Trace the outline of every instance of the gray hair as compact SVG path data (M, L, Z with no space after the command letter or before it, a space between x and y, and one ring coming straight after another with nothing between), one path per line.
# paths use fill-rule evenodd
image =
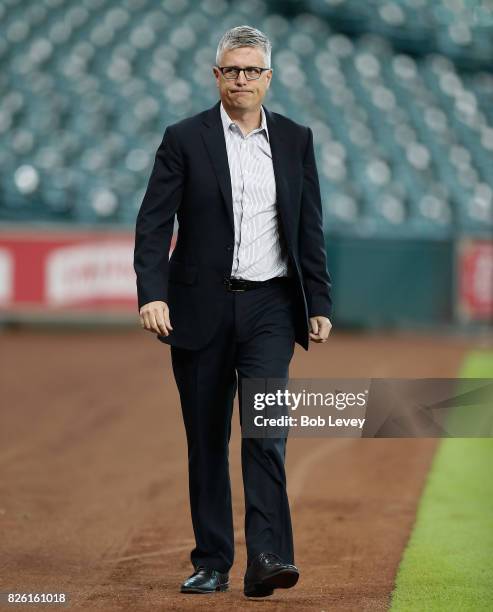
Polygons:
M272 44L266 35L258 29L245 25L233 27L224 33L218 44L216 55L216 64L220 66L220 61L222 54L225 50L248 46L253 47L259 47L263 52L266 64L264 67L271 67L271 54Z

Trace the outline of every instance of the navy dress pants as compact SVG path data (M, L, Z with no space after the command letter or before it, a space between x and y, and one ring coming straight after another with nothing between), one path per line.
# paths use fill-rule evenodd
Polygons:
M292 283L288 282L258 287L242 292L227 292L227 300L219 328L210 342L198 351L171 346L172 366L179 393L187 440L190 507L196 544L190 555L193 566L205 565L221 572L228 572L234 560L234 535L228 455L234 397L238 389L240 425L244 408L241 391L243 378L281 378L287 380L295 345L295 315ZM241 454L245 507L245 535L248 564L261 551L275 552L284 562L294 563L292 528L284 467L287 437L241 438Z

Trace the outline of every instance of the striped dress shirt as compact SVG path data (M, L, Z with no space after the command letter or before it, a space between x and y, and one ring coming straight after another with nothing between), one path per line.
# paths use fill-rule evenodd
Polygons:
M221 102L220 109L226 144L232 188L234 223L234 246L231 276L251 280L265 280L278 276L289 276L290 272L286 250L279 231L279 222L276 204L276 186L265 112L261 105L261 125L244 136L238 124L230 118Z

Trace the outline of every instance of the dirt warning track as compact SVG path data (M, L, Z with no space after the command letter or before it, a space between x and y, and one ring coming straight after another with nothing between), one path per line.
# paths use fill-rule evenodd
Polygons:
M66 592L72 608L87 610L145 610L250 609L255 606L270 610L387 610L397 566L414 521L416 507L438 439L413 439L289 438L287 449L287 473L295 541L295 560L302 573L297 587L258 601L247 600L241 592L245 561L238 405L234 413L230 457L236 537L236 559L230 575L230 592L205 596L180 595L179 584L193 571L188 557L194 541L189 510L185 435L167 347L140 329L121 332L61 332L11 331L0 336L2 405L0 429L0 592ZM454 377L470 344L464 340L408 335L354 335L335 332L326 345L313 345L308 353L298 346L290 368L291 377Z

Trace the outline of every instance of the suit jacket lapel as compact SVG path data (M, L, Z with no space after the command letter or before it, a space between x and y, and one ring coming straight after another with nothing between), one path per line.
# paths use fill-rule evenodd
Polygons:
M231 180L224 133L220 113L220 99L216 104L205 112L201 133L215 171L231 226L234 233L234 223ZM264 105L269 135L269 140L271 149L276 186L277 203L283 225L287 229L287 205L289 197L289 186L286 178L288 148L285 144L285 139L273 115Z
M230 174L224 133L220 115L220 99L213 107L206 111L201 129L201 134L206 146L217 177L226 207L226 209L231 226L234 232L234 223L232 197L232 190Z
M290 208L289 204L290 192L288 182L288 177L290 176L289 165L291 150L289 146L285 135L271 111L264 106L269 134L269 139L271 150L276 186L276 194L277 206L280 217L280 219L289 248L291 247L290 240L291 232L288 231L290 218L289 216Z

